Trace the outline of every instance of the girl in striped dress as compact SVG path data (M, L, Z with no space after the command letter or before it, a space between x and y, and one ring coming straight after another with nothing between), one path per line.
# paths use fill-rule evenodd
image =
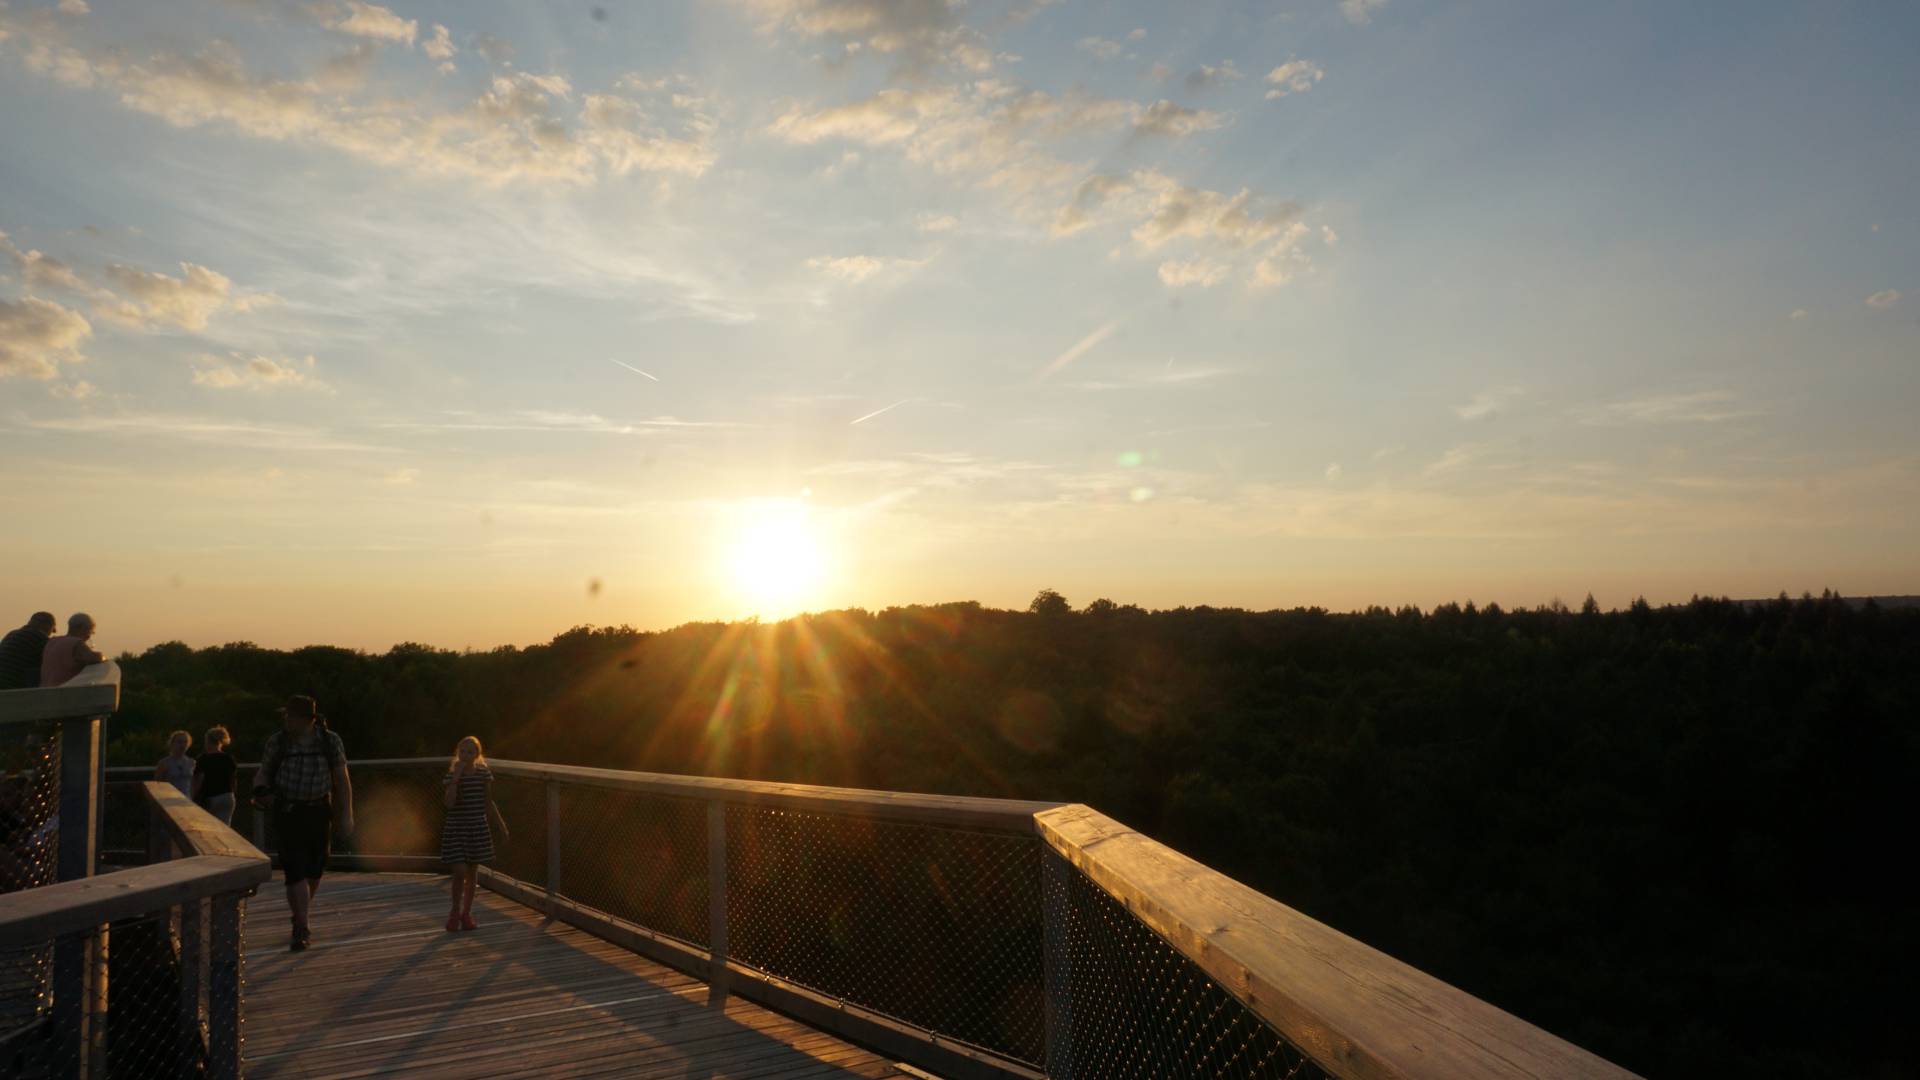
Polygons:
M441 837L441 861L451 869L451 908L446 927L447 931L472 930L478 928L471 914L479 866L494 858L493 838L489 825L490 814L496 817L489 791L493 776L486 763L479 739L470 735L459 742L444 781L444 804L447 809ZM507 838L503 820L500 824L503 842Z

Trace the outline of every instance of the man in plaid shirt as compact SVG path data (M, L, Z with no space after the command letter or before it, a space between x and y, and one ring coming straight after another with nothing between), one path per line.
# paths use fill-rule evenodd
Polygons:
M353 830L352 790L343 741L323 724L313 697L295 695L282 710L283 729L268 738L254 782L254 805L271 809L292 919L292 951L303 951L310 943L309 911L328 860L337 804L339 830L344 836Z

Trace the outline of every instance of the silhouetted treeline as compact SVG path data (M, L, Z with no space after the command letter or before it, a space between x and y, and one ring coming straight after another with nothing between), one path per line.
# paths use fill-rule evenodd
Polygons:
M694 624L663 632L578 628L536 647L461 654L406 644L379 656L317 646L285 653L242 644L197 650L171 643L125 659L125 707L112 723L115 763L152 762L168 729L225 723L252 760L285 693L314 693L356 758L447 754L462 734L479 733L492 756L877 788L1084 801L1348 933L1646 1075L1909 1075L1916 936L1904 874L1914 849L1915 721L1920 715L1920 610L1854 609L1836 597L1751 605L1721 600L1618 612L1481 608L1256 612L1202 608L1149 612L1100 600L1080 611L1046 591L1023 613L963 604L823 614L776 624Z

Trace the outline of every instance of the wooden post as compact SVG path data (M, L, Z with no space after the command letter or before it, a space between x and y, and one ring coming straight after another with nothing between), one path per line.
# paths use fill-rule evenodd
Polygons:
M560 785L553 781L546 781L543 785L545 795L546 817L546 897L550 901L560 894L562 865L560 819Z
M60 724L60 784L58 800L57 880L68 881L92 876L97 865L98 783L100 760L101 721L98 717L65 719ZM105 1020L93 1015L95 955L104 950L104 930L98 933L70 935L56 942L52 982L54 1033L61 1048L60 1059L72 1063L71 1077L89 1077L89 1060L92 1055L92 1029Z
M90 994L88 1035L89 1045L84 1075L93 1080L106 1080L108 1060L106 1054L108 1031L114 1020L109 1013L109 973L110 927L103 924L98 931L92 957L92 977L89 989Z
M722 1003L727 993L728 930L727 921L727 856L725 804L717 798L707 802L709 923L709 949L711 964L709 977L710 1003Z
M241 924L242 896L230 893L211 898L211 930L209 943L208 1031L206 1076L211 1080L237 1080L241 1070Z

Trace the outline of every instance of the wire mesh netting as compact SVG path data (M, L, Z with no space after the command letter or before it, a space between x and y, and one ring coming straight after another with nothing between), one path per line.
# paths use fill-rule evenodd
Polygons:
M12 729L0 751L0 894L53 883L57 874L60 747L58 728L50 725L31 725L26 730Z
M1292 1078L1296 1080L1326 1080L1328 1074L1125 907L1056 854L1045 854L1045 904L1053 913L1046 939L1047 1025L1051 1034L1045 1061L1048 1076L1063 1080L1092 1077Z
M546 784L542 781L496 773L492 788L492 797L509 831L507 837L495 836L495 859L491 866L496 872L542 889L547 883Z
M241 1044L241 1010L217 1007L215 985L237 988L243 963L239 934L216 924L207 901L114 922L110 927L74 931L28 947L0 950L0 1011L6 1035L0 1039L0 1075L25 1078L103 1075L114 1080L230 1075ZM230 910L245 906L229 897Z
M751 806L728 806L726 818L729 958L827 995L1014 1060L1039 1064L1044 1040L1039 848L1035 837Z
M561 892L567 898L613 916L702 947L709 945L706 807L701 801L629 791L569 785L560 794Z

